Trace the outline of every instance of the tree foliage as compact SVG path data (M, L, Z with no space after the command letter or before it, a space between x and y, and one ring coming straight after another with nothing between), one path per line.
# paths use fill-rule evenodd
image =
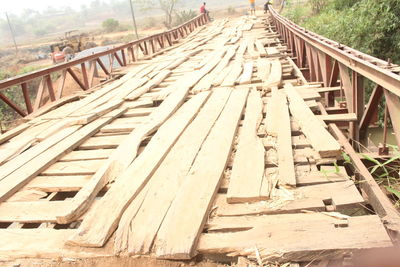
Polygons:
M172 26L173 20L173 15L176 11L177 6L181 0L135 0L135 2L141 6L143 10L158 9L162 10L165 16L165 19L164 24L169 30Z
M287 12L288 17L308 29L363 52L385 60L389 58L394 62L400 63L400 1L396 0L326 0L326 4L317 15L312 15L312 7L300 6L292 6Z
M119 26L119 21L112 18L106 19L108 20L103 21L102 25L103 29L107 32L113 32L117 30Z
M184 23L197 16L197 13L195 11L191 10L184 10L176 12L176 19L174 25L180 25Z

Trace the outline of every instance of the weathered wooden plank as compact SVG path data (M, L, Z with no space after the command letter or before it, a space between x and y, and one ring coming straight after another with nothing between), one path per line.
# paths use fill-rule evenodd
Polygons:
M278 132L277 142L278 158L278 179L280 185L296 186L296 178L294 166L294 162L292 146L291 137L291 126L286 96L281 90L277 94L278 121L277 119L276 121L278 124L277 128Z
M267 51L266 51L264 46L260 40L258 38L256 41L255 39L255 44L257 48L258 52L261 58L262 57L266 57L267 55Z
M268 47L266 48L267 56L268 57L275 57L280 56L280 54L279 50L275 47Z
M24 123L0 135L0 145L12 138L16 136L30 127L31 127L31 125L27 123Z
M338 258L353 251L361 249L384 248L393 246L390 239L378 216L367 216L351 217L346 220L339 220L333 217L323 214L314 213L310 214L298 214L250 217L216 218L230 229L236 229L236 232L222 232L203 234L200 239L198 250L201 254L223 253L231 255L245 255L251 258L256 258L256 253L259 253L260 257L282 262L292 261L296 262ZM347 227L337 227L342 221L346 223ZM270 233L280 233L275 235Z
M268 101L267 103L266 122L266 133L270 136L277 137L278 133L278 126L280 125L279 116L279 111L278 107L279 103L279 95L277 87L272 87L271 90L271 96Z
M129 241L129 254L141 254L149 252L154 239L161 224L184 179L188 173L204 141L224 107L228 98L231 93L231 89L222 88L216 90L195 119L182 135L161 164L152 177L146 189L146 196L137 213L132 220L130 224L131 234L128 239ZM153 209L157 206L157 212ZM179 165L175 164L179 161Z
M100 136L92 137L88 139L79 146L79 149L84 150L108 149L112 149L117 148L126 138L127 140L127 135L122 134L120 135Z
M99 131L102 133L116 133L114 134L123 133L129 133L139 126L139 123L134 122L131 122L127 123L112 123L105 126Z
M321 123L309 108L296 90L293 90L292 86L286 83L285 87L285 91L289 99L289 105L292 116L298 121L303 132L309 140L315 150L319 153L321 157L334 157L340 154L340 145L321 124Z
M193 257L196 245L202 229L207 220L211 205L216 194L231 150L233 141L248 93L248 89L237 89L233 91L227 104L203 145L188 175L185 179L179 192L171 206L157 235L155 242L155 250L157 257L177 259L187 259ZM204 166L210 166L205 169Z
M134 100L157 86L167 77L171 74L171 70L162 70L152 79L141 87L135 90L129 94L124 98L127 100Z
M95 150L80 150L72 151L63 157L58 161L62 162L66 162L84 160L93 160L106 159L110 156L113 151L113 149L97 149Z
M247 50L249 54L252 59L256 59L259 57L259 53L255 50L254 44L255 46L255 42L254 38L249 38L248 41L247 46Z
M43 153L53 146L69 136L70 135L75 132L81 127L77 126L73 126L62 130L60 132L41 142L32 148L27 150L16 157L11 161L9 161L1 166L0 167L0 181L6 177L29 162L30 161L42 153Z
M326 203L332 203L338 208L344 208L354 206L361 203L364 203L364 200L358 191L353 182L348 180L344 182L329 183L314 185L299 187L293 190L283 189L277 189L277 196L273 199L262 202L241 204L227 204L225 195L219 195L216 202L217 209L216 214L218 216L234 216L245 215L266 214L289 213L299 212L303 210L325 211L327 204Z
M318 115L317 118L326 122L340 122L340 121L344 122L357 121L357 117L355 113L347 113L343 114L338 114L322 115Z
M116 228L119 220L122 214L132 201L143 188L150 177L173 145L187 126L193 119L209 95L208 93L202 93L188 101L177 111L178 112L163 124L149 143L143 152L116 181L115 183L102 199L99 207L88 213L85 219L79 229L78 234L71 237L68 243L86 246L93 246L100 247L104 244ZM134 181L131 179L133 174L135 177ZM103 218L100 222L97 218Z
M281 85L282 81L282 66L280 60L272 60L271 63L271 69L270 74L264 83L266 87L278 87Z
M188 76L184 76L172 87L172 91L156 110L148 117L147 121L143 123L133 131L128 136L118 147L113 153L109 159L107 164L103 165L96 173L89 183L82 189L78 193L74 199L74 203L69 213L58 217L59 223L68 223L81 215L86 210L97 194L108 182L113 180L124 172L137 156L139 147L143 140L153 133L169 118L175 113L186 99L189 91L197 82L214 68L225 54L227 49L218 50L218 55L212 61L207 63L204 67Z
M221 85L222 86L231 86L235 85L238 78L242 72L242 68L243 60L239 58L240 59L235 59L231 72L227 75Z
M257 61L257 77L263 82L265 82L268 78L270 74L271 70L271 63L268 59L260 58Z
M243 72L240 78L239 83L240 84L250 84L252 79L253 67L253 62L248 62L244 64L244 67Z
M131 117L138 117L147 116L151 114L155 109L154 107L149 107L151 108L136 108L127 110L127 112L121 117L126 117L124 118Z
M263 196L261 189L264 174L265 152L261 139L257 136L257 132L262 116L262 102L260 94L257 90L252 90L249 95L246 106L245 116L242 129L239 135L239 139L236 153L233 164L227 196L228 203L248 202L257 201L268 198L268 196Z
M67 192L78 191L90 180L91 176L89 175L76 175L72 176L39 176L35 177L32 181L27 184L24 188L28 190L36 190L46 192Z
M33 201L29 202L4 202L0 204L0 222L18 222L25 223L48 222L56 222L56 214L61 211L67 209L70 201Z
M92 175L104 164L106 160L81 160L83 161L61 162L57 162L53 164L48 168L41 173L41 175L48 176L53 176L62 175L66 176L71 175Z
M114 116L109 118L101 118L83 127L57 144L48 149L46 152L39 155L24 165L24 167L19 169L0 181L0 201L4 201L8 197L22 187L38 174L60 158L78 146L88 137L92 135L102 127L116 117L117 117L126 110L116 110L112 112Z

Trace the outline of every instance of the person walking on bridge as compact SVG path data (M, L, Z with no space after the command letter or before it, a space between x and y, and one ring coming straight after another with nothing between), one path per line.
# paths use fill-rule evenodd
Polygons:
M250 15L255 15L255 0L249 0L250 6Z
M273 1L271 0L267 0L265 4L264 5L264 13L267 13L269 9L269 6L273 4Z

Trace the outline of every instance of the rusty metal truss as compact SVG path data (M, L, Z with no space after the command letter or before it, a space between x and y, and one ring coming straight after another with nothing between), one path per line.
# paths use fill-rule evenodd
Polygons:
M272 19L275 26L291 52L298 67L302 70L305 77L314 82L320 82L326 87L332 87L340 85L340 91L344 93L345 99L343 105L347 110L344 112L356 113L358 120L351 123L349 131L351 139L357 141L364 135L373 118L377 116L379 103L384 95L385 98L386 108L390 117L396 137L397 143L400 147L400 102L399 98L400 94L400 67L387 61L382 60L363 53L300 27L277 13L275 10L271 10ZM367 103L365 103L365 83L366 79L372 81L375 85L373 92ZM335 91L325 92L326 106L331 108L334 104ZM386 139L384 136L382 153L386 145ZM384 123L387 128L387 115Z

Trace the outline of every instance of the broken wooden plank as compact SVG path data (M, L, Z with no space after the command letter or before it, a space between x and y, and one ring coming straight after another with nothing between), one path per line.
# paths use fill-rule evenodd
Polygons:
M222 86L231 86L235 85L238 78L242 72L242 66L243 62L242 59L235 59L231 72L227 75L221 85Z
M78 191L90 180L91 176L89 175L76 175L72 176L38 176L25 186L24 188L29 190L30 189L46 192L67 192Z
M268 59L260 58L257 61L257 77L263 82L265 82L268 78L270 74L271 70L271 63Z
M61 175L59 176L78 175L93 175L105 162L105 160L81 160L83 161L63 162L57 162L53 164L48 168L41 173L41 175L48 176L54 176Z
M223 253L230 255L244 255L255 259L258 252L261 257L273 261L278 261L282 262L293 261L299 262L304 261L322 260L332 257L336 258L361 249L384 248L393 246L390 239L378 216L371 215L367 216L351 217L347 219L347 227L334 227L340 224L336 218L324 214L313 213L309 214L295 214L253 217L216 218L218 219L233 222L229 224L225 222L235 232L222 232L202 234L198 247L198 251L203 254ZM276 235L270 233L280 233Z
M249 202L256 201L269 198L268 197L261 194L261 189L264 173L265 151L261 139L257 136L257 132L262 116L262 102L260 94L257 90L251 90L247 101L245 115L242 130L240 131L237 149L233 164L227 196L227 203Z
M317 115L317 118L326 122L344 122L357 121L357 117L355 113L347 113L343 114L339 114L321 115Z
M89 183L83 189L79 191L76 197L69 213L58 217L58 222L64 224L69 222L80 216L88 207L96 195L108 182L113 180L125 170L137 156L139 146L144 139L158 129L181 105L184 101L189 91L197 82L214 68L225 54L227 49L220 50L212 61L207 63L204 67L189 76L184 76L172 87L173 91L149 117L147 121L143 123L137 128L126 138L124 142L120 144L107 163L99 169Z
M107 149L112 149L116 148L127 138L127 134L118 134L120 135L99 136L92 137L88 139L79 146L80 151L81 150L86 150Z
M237 89L233 91L227 104L203 145L188 175L184 180L182 187L171 206L157 235L155 242L155 250L157 257L173 259L187 259L194 256L197 242L203 227L206 222L213 200L217 192L220 181L231 151L233 141L248 93L248 89ZM210 166L205 169L204 166Z
M292 146L291 137L291 126L289 113L286 96L283 91L278 91L277 96L278 120L276 121L278 124L277 128L278 132L277 140L278 160L278 180L280 185L296 186L296 178L294 166L294 162Z
M113 149L97 149L95 150L80 150L72 151L60 159L58 160L61 162L66 162L84 160L91 160L106 159L110 156L113 151Z
M289 84L285 84L285 91L289 99L289 105L292 116L297 120L300 125L301 129L311 143L314 149L319 153L321 157L334 157L340 154L340 145L327 130L323 127L318 119L308 107L297 91L293 89L293 87Z
M239 84L250 84L252 79L253 69L253 62L248 62L244 64L243 72L241 77L240 78Z
M223 195L218 196L216 203L217 208L216 215L219 216L233 216L246 215L292 213L299 212L302 210L325 211L326 207L330 202L338 208L358 207L356 205L364 203L364 200L358 191L353 182L348 180L344 182L334 182L322 184L298 187L298 188L292 190L284 189L277 189L278 194L273 199L261 202L240 204L226 204L226 197Z
M145 191L146 196L136 214L131 221L128 229L132 229L128 238L129 242L128 251L131 254L144 254L149 253L152 244L159 228L165 216L181 185L189 171L203 143L224 107L232 90L225 88L221 88L216 90L192 123L188 127L173 147L160 166L155 172L150 181ZM157 211L154 211L153 207L157 207ZM179 161L179 165L175 164ZM135 206L135 203L130 204Z
M281 85L282 81L282 66L280 60L272 60L271 63L271 69L270 74L264 83L266 87L270 87L268 88L274 87L278 87Z
M266 57L267 55L267 51L266 51L264 46L260 40L258 39L256 39L255 42L255 44L257 48L258 52L261 58L262 57Z
M22 167L0 181L0 202L3 201L30 181L34 177L53 163L83 142L86 138L92 135L105 125L125 111L125 109L112 111L114 117L106 118L101 118L83 127L74 133L50 148L46 152L41 154L34 158Z
M26 164L33 159L42 153L46 152L50 148L75 132L81 127L77 126L73 126L62 130L49 138L41 142L32 148L22 153L16 157L12 160L0 166L0 180L2 180L9 175Z
M177 113L163 124L149 143L143 152L115 182L115 183L105 195L102 199L98 207L87 214L79 229L78 233L70 238L68 243L85 246L101 247L107 240L116 228L119 220L123 213L130 203L145 185L148 180L172 146L176 141L187 126L193 119L209 95L208 93L201 93L184 104L177 112ZM103 218L100 222L97 218ZM131 180L133 174L135 179Z

